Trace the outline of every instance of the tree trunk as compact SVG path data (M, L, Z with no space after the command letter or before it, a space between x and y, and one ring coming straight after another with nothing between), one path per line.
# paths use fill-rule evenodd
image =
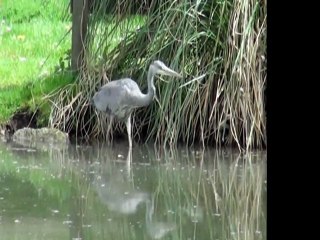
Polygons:
M80 68L83 63L84 52L85 46L85 39L87 31L88 21L88 0L73 0L72 2L71 0L72 8L72 48L71 65L72 71L77 72Z

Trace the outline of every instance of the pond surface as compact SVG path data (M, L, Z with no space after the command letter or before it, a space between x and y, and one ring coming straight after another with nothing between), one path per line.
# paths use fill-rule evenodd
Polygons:
M28 147L12 143L0 142L0 240L41 239L114 239L120 240L131 239L211 239L215 240L240 239L266 239L266 199L267 193L266 170L266 152L254 152L244 155L232 150L224 150L185 148L167 149L144 145L133 147L132 152L128 152L127 143L115 144L112 148L104 144L91 146L81 145L73 145L57 148L53 146Z

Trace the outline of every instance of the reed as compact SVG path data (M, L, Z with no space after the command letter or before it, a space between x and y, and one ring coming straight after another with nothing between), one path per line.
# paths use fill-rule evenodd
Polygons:
M51 125L69 131L73 128L90 138L105 138L107 123L104 116L85 106L98 88L108 81L129 76L138 82L142 90L146 89L146 72L150 63L156 59L160 59L183 74L183 80L174 80L156 81L158 101L154 101L149 107L138 109L134 115L133 133L135 141L147 142L154 141L162 145L170 144L174 145L181 142L191 145L197 143L204 145L229 146L236 146L240 149L247 150L266 146L266 120L265 99L266 77L266 1L251 0L239 1L224 0L176 1L154 0L146 7L138 9L129 1L115 1L114 8L106 8L108 1L103 0L93 7L93 13L90 17L89 30L86 42L85 60L76 83L65 87L56 97L50 120ZM117 133L126 132L122 124L115 128Z

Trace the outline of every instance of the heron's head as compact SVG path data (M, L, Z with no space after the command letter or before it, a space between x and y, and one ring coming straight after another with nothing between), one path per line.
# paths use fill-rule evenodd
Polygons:
M156 60L150 65L150 69L156 74L171 76L178 77L178 78L182 78L182 76L178 73L166 66L162 61L158 60Z

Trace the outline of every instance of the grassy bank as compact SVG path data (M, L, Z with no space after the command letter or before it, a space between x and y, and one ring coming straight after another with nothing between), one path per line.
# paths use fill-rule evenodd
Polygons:
M165 0L152 1L142 24L136 28L132 28L131 21L126 21L130 16L132 5L129 1L115 1L116 7L113 14L108 14L103 10L108 0L101 0L91 16L87 44L86 62L78 79L77 87L78 95L71 91L74 87L62 89L57 96L51 118L51 125L68 131L72 128L88 130L83 133L90 137L105 137L107 126L103 115L82 107L100 86L110 80L129 76L136 80L144 91L146 87L146 72L150 63L156 59L160 59L174 69L183 73L183 80L166 82L156 81L157 94L159 102L154 101L149 107L140 109L134 113L134 141L155 141L160 144L176 144L180 142L191 144L200 142L204 145L233 145L245 149L266 146L266 123L265 100L266 76L266 2L257 0L239 1L228 0L224 1L213 0L191 1L187 0L170 2ZM113 47L112 38L120 33L121 37L117 47ZM126 134L124 124L119 124L115 132ZM103 72L101 68L106 72L107 80L101 81ZM114 27L108 28L110 22L114 23ZM106 27L100 29L101 23Z
M65 53L70 47L70 35L60 42L70 25L69 10L65 7L68 1L64 0L64 7L53 1L36 0L31 4L25 0L20 0L21 4L7 0L1 3L2 19L1 26L1 56L0 80L1 84L0 99L6 110L0 110L0 119L6 119L19 106L26 104L36 106L50 90L61 88L49 100L55 104L44 107L50 115L49 125L69 132L73 131L90 138L105 138L107 123L103 114L96 112L86 105L97 89L103 84L113 79L128 77L134 78L145 93L146 87L146 72L150 63L159 58L172 68L183 74L183 80L171 81L169 77L162 81L156 81L157 95L159 101L154 101L149 107L139 109L134 113L133 136L136 142L154 141L159 144L176 144L180 142L188 144L200 143L211 146L233 145L245 149L266 146L266 113L265 109L266 69L266 2L256 0L238 1L228 0L176 1L172 2L164 0L150 1L150 5L134 11L131 1L114 1L115 7L110 11L106 11L107 0L98 1L90 16L84 65L76 81L72 85L72 76L50 75L56 67L57 72L63 72L63 64L58 65L60 57L69 56ZM114 132L126 136L126 131L123 124L118 124ZM102 78L105 71L107 78ZM44 76L50 76L47 80Z
M48 118L50 110L46 104L43 104L43 97L52 91L72 81L71 75L64 73L62 75L64 61L59 59L65 57L70 46L70 35L66 35L71 26L71 22L66 16L66 8L69 0L57 1L34 0L36 1L18 0L14 1L8 0L4 0L0 2L0 101L1 105L0 110L0 123L7 121L14 112L21 107L28 106L35 108L39 107L44 109L45 118Z

